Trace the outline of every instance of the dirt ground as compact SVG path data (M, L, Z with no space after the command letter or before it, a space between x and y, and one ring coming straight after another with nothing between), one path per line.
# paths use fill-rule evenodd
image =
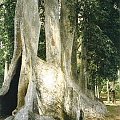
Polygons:
M116 104L112 104L111 102L109 103L108 104L105 100L106 107L107 105L108 113L105 118L105 120L120 120L120 101L116 101Z
M107 101L104 101L105 105L106 104L108 112L105 117L104 119L93 119L96 120L120 120L120 101L116 101L116 104L111 103L113 102L108 103ZM4 120L6 118L0 118L0 120ZM94 120L92 119L86 119L89 120Z
M120 99L118 102L117 100L115 104L111 103L113 102L107 103L109 102L105 101L104 102L107 108L108 112L103 119L91 118L83 119L86 120L120 120Z

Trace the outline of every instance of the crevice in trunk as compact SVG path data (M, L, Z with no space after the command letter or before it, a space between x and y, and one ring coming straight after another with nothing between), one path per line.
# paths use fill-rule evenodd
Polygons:
M17 64L15 69L15 73L11 81L9 90L8 91L4 96L0 96L0 116L4 117L7 116L11 115L13 110L17 107L17 100L18 86L20 74L21 66L22 59L21 58L23 57L20 57L17 62Z

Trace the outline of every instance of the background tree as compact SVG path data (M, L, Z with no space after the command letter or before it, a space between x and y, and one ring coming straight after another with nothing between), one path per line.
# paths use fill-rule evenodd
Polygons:
M117 37L115 38L113 34L114 33L119 37L118 32L119 34L119 27L118 29L119 24L118 13L118 3L117 1L111 2L113 1L103 1L80 1L79 3L80 5L79 16L80 25L79 29L81 33L82 31L81 37L82 35L81 55L81 61L80 80L83 80L80 82L85 84L84 85L83 89L87 87L84 86L86 86L93 91L95 96L95 86L100 85L101 85L102 81L106 79L112 80L116 80L117 78L117 73L120 59L119 58L119 51L116 47L120 45L115 45L117 42L114 43L115 40L119 40ZM111 18L112 12L114 15L111 20ZM112 26L113 27L115 28L113 30ZM116 7L116 8L114 7L115 5ZM116 27L114 27L115 24Z

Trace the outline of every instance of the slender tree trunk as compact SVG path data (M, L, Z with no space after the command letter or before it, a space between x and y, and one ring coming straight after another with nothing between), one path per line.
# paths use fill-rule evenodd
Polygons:
M34 68L36 63L35 63L37 55L38 45L39 37L40 27L38 11L38 7L37 0L29 0L29 2L27 1L22 0L18 0L18 6L16 6L16 15L20 14L17 12L22 12L21 15L22 16L16 16L18 20L20 23L20 29L19 31L21 36L22 50L22 59L21 70L19 82L18 89L18 108L22 106L23 106L24 102L22 99L24 99L26 93L26 89L30 80L31 82L35 77L35 70ZM19 96L21 96L20 98L19 100ZM19 6L20 5L22 6ZM33 6L30 6L31 5Z
M75 7L76 3L75 5L76 1L74 0L70 1L70 2L66 0L61 0L61 36L62 52L62 68L64 72L68 78L68 80L70 80L72 75L71 69L71 65L72 51L73 41L75 37L76 23L76 18Z
M4 81L6 77L8 72L8 63L9 62L5 61L5 65L4 76Z
M120 85L120 68L118 71L118 77L119 87Z
M99 86L97 84L97 97L100 98Z
M110 91L109 86L109 80L107 80L107 100L109 104L110 100L110 94L109 89Z
M99 93L99 89L98 85L95 85L95 95L98 99L100 97Z
M71 67L72 75L74 80L77 81L78 80L77 67L77 45L78 47L77 43L78 35L77 36L78 32L78 13L76 13L76 27L75 34L73 42L72 51L71 65Z
M86 93L87 87L86 89L87 85L87 70L86 66L87 68L86 64L87 66L86 55L86 49L83 42L82 41L81 48L81 58L80 69L80 73L79 82L81 90L83 93Z
M112 92L111 90L112 96L112 103L116 103L116 98L115 93L116 95L115 86L115 80L113 80L112 83Z
M71 64L71 68L73 80L77 81L78 78L77 73L77 48L76 50L77 46L77 42L76 38L77 40L76 36L73 42L72 53Z
M62 69L65 74L65 75L67 82L67 89L65 93L65 101L64 105L65 107L65 111L70 118L68 119L72 118L71 119L77 118L75 117L76 115L74 109L73 111L73 106L78 103L75 103L74 105L74 97L76 100L77 98L77 97L75 98L75 94L73 92L73 88L71 87L69 87L72 82L74 78L75 77L71 75L76 75L73 73L75 73L74 67L72 63L70 62L72 62L72 58L73 56L76 57L76 50L72 48L74 44L74 48L76 44L75 42L73 43L73 42L75 39L76 22L76 9L75 11L76 0L66 1L68 0L61 0L61 10L60 23L61 41L62 55L62 59L61 61L62 65ZM76 60L76 58L73 59ZM74 50L73 52L71 51ZM74 62L76 62L75 60ZM72 71L73 69L74 71Z
M59 16L59 4L58 0L45 0L45 27L46 43L46 60L57 65L61 66L61 46L60 33L59 18L60 14Z

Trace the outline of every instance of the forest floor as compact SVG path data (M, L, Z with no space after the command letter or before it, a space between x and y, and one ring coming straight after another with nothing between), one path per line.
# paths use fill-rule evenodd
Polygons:
M118 102L118 99L114 105L112 102L108 103L107 101L103 101L105 104L107 108L108 112L105 116L104 119L90 118L92 119L88 118L84 120L120 120L120 99Z
M107 107L108 113L105 118L105 120L120 120L120 101L116 101L116 103L114 104L110 102L109 104L107 101L104 101L104 103L105 103Z
M105 117L105 118L101 120L119 120L120 120L120 99L118 102L117 100L115 104L111 103L113 102L107 103L109 102L105 101L104 102L107 107L108 112ZM6 118L0 118L0 120L4 120ZM93 119L95 120L99 120L101 119ZM94 120L92 119L86 119L89 120Z

